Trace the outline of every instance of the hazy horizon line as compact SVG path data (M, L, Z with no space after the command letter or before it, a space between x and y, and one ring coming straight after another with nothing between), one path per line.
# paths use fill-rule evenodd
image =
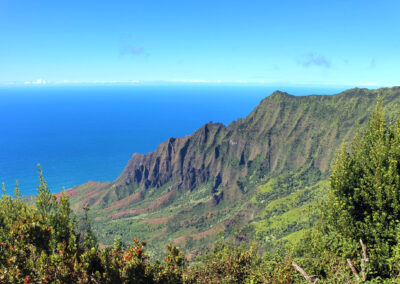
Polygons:
M100 80L84 81L86 80L79 81L73 80L51 81L40 79L33 81L28 81L0 82L0 87L13 87L11 86L20 87L24 86L26 87L30 86L34 87L43 86L68 86L91 85L177 85L247 85L268 86L272 87L277 86L308 87L348 87L352 88L357 87L370 87L375 88L400 86L400 84L369 82L364 82L352 84L346 83L334 83L298 82L268 81L244 80L235 80L231 81L217 80L187 79L156 80Z

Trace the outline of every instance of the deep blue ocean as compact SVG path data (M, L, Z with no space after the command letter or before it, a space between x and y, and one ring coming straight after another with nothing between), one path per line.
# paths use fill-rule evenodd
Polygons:
M333 94L341 91L345 88L311 88L250 86L200 85L185 85L181 86L167 85L156 86L140 85L123 86L118 85L89 86L50 86L0 87L0 182L5 182L7 193L12 194L17 179L22 195L31 195L37 192L38 177L37 164L41 164L46 180L52 192L59 192L63 187L67 188L85 183L90 180L99 181L112 181L117 178L134 152L147 153L155 150L158 144L171 137L179 137L190 134L209 121L221 122L227 125L234 120L245 117L256 107L261 100L277 89L296 95L321 94Z

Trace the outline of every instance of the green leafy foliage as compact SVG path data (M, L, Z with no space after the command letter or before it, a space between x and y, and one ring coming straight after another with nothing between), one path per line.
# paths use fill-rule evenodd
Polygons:
M372 272L381 275L389 272L390 258L392 257L400 220L400 119L396 117L389 120L385 119L381 100L379 100L376 111L372 115L370 120L362 131L358 132L348 150L345 143L335 159L332 173L330 177L331 191L328 208L325 212L325 217L327 224L331 230L337 232L344 240L348 239L357 240L362 239L369 247Z
M17 187L14 199L6 195L4 189L0 201L0 282L5 283L94 283L154 283L160 279L160 283L167 283L171 279L182 281L182 268L185 264L185 259L176 247L168 247L168 253L164 264L151 265L147 262L149 258L144 250L146 242L139 242L138 238L134 239L133 245L125 248L121 241L116 241L114 248L99 250L98 246L87 215L83 223L84 232L79 231L76 219L70 208L68 195L64 192L57 198L49 191L39 166L40 180L39 192L36 206L30 205L20 200Z
M385 119L382 100L378 98L377 106L364 128L358 128L357 132L349 146L345 143L337 153L333 162L332 173L329 178L330 189L325 201L321 202L319 218L314 228L305 235L305 241L297 249L299 260L309 271L332 282L340 282L357 277L352 274L347 260L352 260L356 270L361 271L371 280L380 282L391 281L399 275L399 247L400 193L400 117L396 116ZM366 245L367 258L361 249L360 240ZM360 259L367 259L363 263Z
M54 201L46 182L44 179L40 164L38 166L39 176L39 178L40 182L38 188L38 196L36 202L36 206L39 213L43 218L47 218L50 213L52 209L52 207L55 203L51 201Z
M200 257L196 263L189 265L183 253L174 245L167 245L167 250L163 261L150 262L150 258L145 250L146 242L142 242L136 237L130 246L125 245L120 238L116 239L113 247L99 249L87 213L80 226L70 207L68 195L64 192L56 198L49 190L39 167L40 177L39 193L36 206L30 205L19 199L18 187L14 198L6 195L4 189L0 201L0 282L5 283L162 283L241 283L246 282L261 283L274 278L289 279L281 274L289 272L288 267L278 272L270 267L269 274L265 274L263 269L267 263L257 254L257 247L254 243L250 246L235 244L231 242L220 242L211 251ZM85 213L90 210L86 206Z
M188 281L192 283L293 283L298 278L291 268L288 259L283 259L278 255L272 256L268 255L260 256L258 252L258 247L256 243L246 244L245 243L237 244L232 241L219 241L212 250L197 262L191 265L188 276Z

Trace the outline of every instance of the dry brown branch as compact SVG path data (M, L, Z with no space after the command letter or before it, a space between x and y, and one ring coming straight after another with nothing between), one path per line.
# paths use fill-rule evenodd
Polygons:
M293 260L292 265L298 272L302 274L305 279L310 283L315 283L320 279L316 279L313 281L309 275L294 261Z
M360 281L361 280L354 265L354 264L351 259L347 259L347 262L351 269L351 270L355 277L357 281Z
M366 264L370 263L369 262L369 260L367 256L366 247L362 240L363 239L360 239L360 243L362 248L363 259L361 259L361 267L362 281L365 282L367 278L367 273L365 271Z
M364 259L367 259L366 247L361 238L360 241L360 242L362 249Z

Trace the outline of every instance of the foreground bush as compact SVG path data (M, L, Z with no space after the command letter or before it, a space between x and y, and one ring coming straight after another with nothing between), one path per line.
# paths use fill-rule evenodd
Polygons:
M7 283L194 283L289 283L299 278L290 266L290 261L285 261L280 258L262 258L257 252L257 245L236 244L232 241L220 242L210 251L193 263L189 265L181 251L175 246L169 244L163 261L151 261L145 251L146 243L134 238L132 246L126 246L116 239L114 246L100 250L90 226L90 221L87 217L87 207L84 223L78 226L76 219L70 209L68 196L64 193L57 200L50 192L40 170L40 183L36 206L29 205L20 199L18 187L14 198L3 193L0 200L0 283ZM79 231L78 227L84 228L83 232Z
M50 193L39 166L40 183L36 206L29 205L20 199L18 186L14 197L7 196L3 187L3 193L0 200L0 283L147 283L176 283L183 282L183 268L186 264L184 256L175 246L168 246L164 262L150 263L145 250L146 243L135 238L132 246L125 247L117 241L113 248L99 250L96 239L91 229L90 222L87 217L87 208L85 208L86 217L82 226L86 231L79 233L77 221L70 209L68 196L64 193L57 199Z

